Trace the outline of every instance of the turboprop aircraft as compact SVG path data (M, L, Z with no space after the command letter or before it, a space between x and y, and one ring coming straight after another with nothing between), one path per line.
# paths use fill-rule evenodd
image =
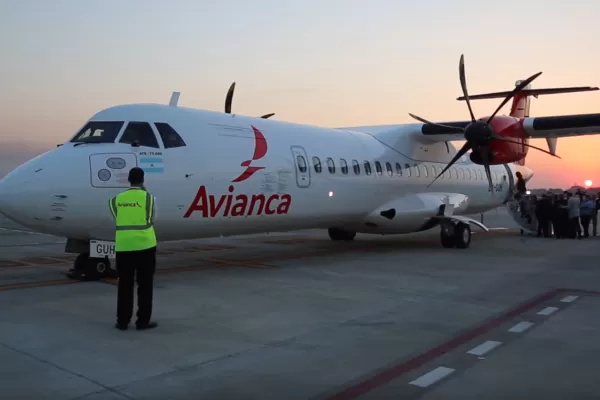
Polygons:
M114 224L108 206L109 198L128 188L127 175L131 167L138 166L145 170L147 189L157 197L155 226L159 242L210 237L319 228L327 229L332 240L353 240L356 234L399 234L423 231L439 227L441 244L445 247L468 248L471 241L471 224L488 231L484 224L465 215L483 212L512 202L516 171L520 171L528 181L534 172L523 163L530 147L556 157L556 137L600 134L600 114L529 117L530 96L593 90L598 88L531 89L531 83L540 73L517 83L512 91L479 95L472 98L505 98L489 117L476 118L472 110L466 83L464 59L461 55L459 73L463 98L471 115L467 121L436 123L414 116L420 123L342 128L326 128L273 120L270 113L259 118L231 113L232 87L226 98L225 113L178 107L179 92L174 94L169 104L139 104L114 106L94 114L69 141L23 164L0 181L0 211L9 218L37 232L67 237L65 252L78 254L74 269L102 275L109 268L114 252ZM529 145L529 138L548 138L549 151ZM511 116L496 115L512 99ZM448 141L465 140L459 151Z

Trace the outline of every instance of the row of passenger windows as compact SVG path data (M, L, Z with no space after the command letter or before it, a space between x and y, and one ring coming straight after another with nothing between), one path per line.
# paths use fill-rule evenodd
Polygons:
M396 162L394 166L389 162L385 162L384 166L378 161L374 161L374 168L377 175L383 175L384 167L388 176L402 176L429 177L434 178L442 172L443 168L439 166L420 164L416 164L412 167L408 164L402 165ZM466 167L459 166L452 167L441 176L440 179L446 178L468 180L482 180L486 179L482 170ZM298 155L296 159L298 167L300 172L305 173L309 170L304 156ZM323 170L323 166L319 157L312 157L312 163L315 173L321 173ZM326 158L326 167L330 174L336 174L336 164L332 158ZM342 158L339 161L339 171L344 175L349 174L349 166L346 160ZM361 175L361 163L357 160L351 160L351 167L354 175ZM362 161L362 168L365 175L370 175L373 173L370 161ZM500 176L497 172L492 172L492 177L495 181L499 180Z
M78 142L89 143L114 143L125 123L124 121L89 121L74 137L70 142L74 143ZM141 146L156 148L160 148L159 142L151 124L147 122L128 122L125 130L118 143L132 144L136 142ZM168 123L160 122L155 122L153 125L161 138L164 148L173 148L187 146L181 137Z

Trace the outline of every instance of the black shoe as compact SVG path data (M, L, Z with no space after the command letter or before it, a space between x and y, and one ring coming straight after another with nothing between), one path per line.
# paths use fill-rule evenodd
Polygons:
M127 330L128 328L128 324L124 324L116 323L115 326L115 328L120 330L123 331Z
M136 327L137 330L146 330L156 328L158 325L158 323L152 321L146 324L137 324Z

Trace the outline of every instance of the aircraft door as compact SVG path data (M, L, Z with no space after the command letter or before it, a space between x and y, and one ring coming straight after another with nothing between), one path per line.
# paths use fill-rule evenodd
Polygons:
M507 163L502 165L505 167L506 172L503 176L501 181L504 187L503 190L503 194L505 194L505 198L504 203L510 201L513 193L515 189L515 179L510 168Z
M311 173L310 168L308 164L308 158L305 150L300 146L291 146L292 155L293 155L296 173L296 180L298 188L307 188L310 186L311 178Z
M91 186L98 188L129 188L128 175L130 169L137 166L137 156L133 153L99 153L90 155L90 168Z

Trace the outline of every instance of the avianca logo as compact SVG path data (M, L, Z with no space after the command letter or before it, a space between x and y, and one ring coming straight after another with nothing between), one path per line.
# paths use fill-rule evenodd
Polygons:
M207 187L203 185L198 190L194 199L183 216L188 219L196 212L200 212L203 218L222 218L259 216L284 215L288 214L292 201L292 195L285 193L274 193L270 194L264 193L257 194L245 193L236 193L234 185L229 185L226 193L211 193ZM252 162L262 159L267 153L268 147L266 139L258 129L252 126L255 139L254 153L252 159L240 163L246 169L236 178L231 182L241 182L247 180L257 172L266 168L262 166L251 166Z
M262 133L256 128L252 126L255 138L254 155L253 153L252 159L244 161L240 164L242 167L246 167L245 171L231 182L241 182L246 180L260 170L264 169L264 167L251 166L252 161L256 161L262 159L266 154L268 150L268 145L266 140Z

